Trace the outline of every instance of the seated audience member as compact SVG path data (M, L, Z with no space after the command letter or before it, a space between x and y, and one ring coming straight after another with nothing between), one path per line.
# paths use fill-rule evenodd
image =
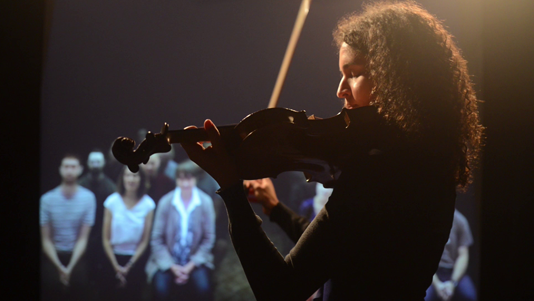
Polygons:
M151 255L146 267L149 281L152 285L155 300L193 300L197 301L206 300L212 300L211 271L214 268L212 250L215 238L215 217L212 199L206 194L196 187L197 174L200 170L198 166L188 159L187 161L180 163L176 171L176 189L162 197L157 207L151 239Z
M91 231L86 254L88 265L89 263L88 271L90 275L90 281L100 286L99 282L100 276L103 270L103 264L106 260L102 246L102 225L104 213L104 208L103 204L107 197L116 191L116 185L103 171L106 164L104 153L97 149L95 149L89 153L87 163L88 172L79 179L78 184L90 190L95 194L96 200L96 209L94 226Z
M145 277L144 268L147 261L143 255L147 249L155 206L154 202L145 192L146 188L145 183L146 177L142 169L137 173L133 173L125 167L118 181L118 191L109 196L104 203L105 211L103 225L102 241L108 260L108 268L104 276L106 280L104 293L103 297L110 300L140 300Z
M476 291L473 282L469 276L465 274L469 263L469 246L473 244L473 239L467 219L459 211L455 209L453 222L449 238L446 244L436 273L433 277L432 285L428 288L425 301L436 301L440 300L447 301L473 301L477 300Z
M146 181L147 193L157 204L162 196L168 193L175 188L174 182L161 173L159 171L161 163L160 154L156 152L156 154L151 155L149 161L145 164L140 164L140 168L145 172L147 178Z
M60 185L42 196L40 200L40 219L42 246L45 257L41 261L41 286L42 300L83 300L88 298L86 269L83 255L86 249L91 229L94 223L95 215L95 195L89 190L78 185L77 180L83 170L78 157L74 155L65 155L62 160L59 169L62 181Z
M320 183L316 183L315 187L316 192L315 196L311 198L304 201L301 205L299 210L299 214L307 218L311 222L319 212L324 206L328 200L328 199L332 193L333 189L331 188L326 188Z
M300 215L305 217L311 222L324 206L327 203L328 199L332 193L333 189L331 188L325 188L323 184L317 182L315 186L316 190L316 195L312 198L306 200L301 204L299 212ZM313 300L322 292L318 291L306 300L311 301ZM329 287L330 284L327 282L322 288Z
M279 175L275 178L271 179L276 189L278 195L283 198L284 204L292 210L298 212L303 201L312 198L315 194L315 187L314 183L307 182L305 175L299 171L287 171Z

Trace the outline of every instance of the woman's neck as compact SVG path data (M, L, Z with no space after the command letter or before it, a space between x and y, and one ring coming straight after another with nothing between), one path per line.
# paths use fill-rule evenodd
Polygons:
M137 203L138 199L136 191L125 191L125 192L122 196L125 203L128 204L133 204Z
M184 204L184 207L188 208L187 207L192 199L192 189L186 189L188 190L181 189L181 193L180 195L181 199Z
M181 197L183 200L187 200L189 201L192 197L192 190L181 190Z

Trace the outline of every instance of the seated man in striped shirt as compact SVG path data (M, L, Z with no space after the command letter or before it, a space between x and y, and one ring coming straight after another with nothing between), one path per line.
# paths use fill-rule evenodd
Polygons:
M90 230L94 223L96 202L94 194L89 190L78 185L77 181L83 170L79 158L74 155L64 155L59 170L62 180L60 185L44 194L40 200L40 220L42 243L44 256L41 261L41 291L43 300L81 300L88 298L85 271L82 256L86 249Z

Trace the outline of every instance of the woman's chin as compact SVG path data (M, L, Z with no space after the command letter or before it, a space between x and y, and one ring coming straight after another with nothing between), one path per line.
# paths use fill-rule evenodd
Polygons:
M347 102L345 102L344 108L348 110L350 110L355 108L357 107L350 104Z

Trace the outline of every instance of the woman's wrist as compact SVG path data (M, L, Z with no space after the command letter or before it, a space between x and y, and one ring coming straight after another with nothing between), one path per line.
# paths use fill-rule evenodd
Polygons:
M121 270L121 266L117 263L115 263L114 262L113 267L116 272L119 272Z
M191 272L196 266L196 264L192 261L191 261L186 265L185 269L186 268L188 273L192 273Z
M126 262L125 268L129 268L133 266L134 262L131 258L127 263Z
M274 207L275 207L279 204L279 200L276 198L271 199L271 197L268 201L263 203L263 212L268 216L270 216L271 213Z

